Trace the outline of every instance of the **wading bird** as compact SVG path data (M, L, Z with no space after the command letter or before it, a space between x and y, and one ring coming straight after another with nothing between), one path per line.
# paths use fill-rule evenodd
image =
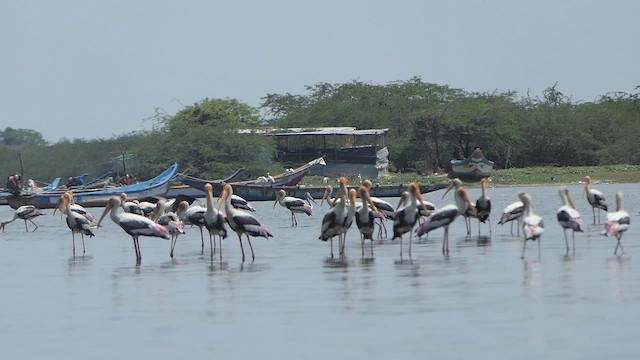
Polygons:
M448 256L449 254L448 238L449 226L462 214L469 208L473 209L471 214L476 215L475 210L469 199L465 188L452 182L445 193L446 193L453 189L454 199L455 203L444 206L431 213L425 220L416 230L416 234L420 236L441 227L444 228L443 244L442 251L443 255Z
M68 192L63 195L63 200L59 205L59 209L61 213L66 215L66 223L72 234L72 252L75 257L75 233L81 234L83 250L84 255L86 251L85 246L84 235L91 237L95 236L92 230L92 222L85 216L71 209L72 195Z
M630 217L628 213L623 209L622 204L622 192L617 192L615 196L616 198L616 211L611 213L607 213L607 220L604 229L601 234L609 237L613 235L617 238L617 244L613 255L617 254L618 247L624 255L624 251L621 244L621 239L623 234L628 228L630 224Z
M366 239L371 240L371 255L373 258L373 241L372 237L374 230L375 218L384 218L385 215L378 209L369 194L367 186L361 186L358 195L361 197L362 205L355 213L356 224L359 230L361 237L362 256L364 257L364 243Z
M188 207L188 203L185 201L183 206L178 206L177 212L169 211L165 212L166 207L165 200L161 199L156 204L156 208L150 217L155 222L165 227L171 236L170 255L173 258L175 246L179 235L185 234L184 227L184 222L179 218Z
M513 236L513 221L515 220L517 223L517 235L520 236L520 226L522 215L524 210L524 206L521 201L517 201L512 203L505 207L502 213L501 218L498 223L499 225L503 225L508 222L512 223L511 224L511 230L510 232Z
M538 241L538 256L540 259L540 242L541 236L544 230L544 225L543 220L540 216L536 215L533 211L531 200L531 196L527 193L521 192L518 195L524 207L524 211L522 217L522 222L524 237L523 249L521 258L524 259L524 255L526 247L527 240Z
M331 257L334 258L333 249L333 237L338 236L340 254L342 254L341 243L342 245L342 236L346 233L347 207L346 203L347 193L347 179L343 177L340 180L340 188L338 194L338 201L335 202L335 207L330 204L331 208L324 214L321 226L321 233L319 237L320 240L325 241L329 240L331 243Z
M230 184L225 184L221 195L219 199L220 204L219 209L224 202L225 207L226 217L228 223L231 228L238 236L242 253L242 260L245 261L245 255L242 243L242 234L246 235L251 251L253 260L255 260L255 254L250 240L250 236L257 237L263 237L267 239L274 236L269 231L266 226L262 224L251 214L241 210L236 209L232 204L231 198L233 194L233 190Z
M409 256L411 256L412 237L413 233L412 231L418 219L422 215L421 213L427 212L426 207L422 198L419 187L415 182L409 185L409 197L408 204L396 212L396 216L393 229L394 231L393 239L400 238L400 257L402 257L402 235L409 232L410 236L409 249Z
M107 203L105 209L98 222L99 228L103 219L109 212L112 221L118 225L128 234L132 237L134 248L136 255L136 265L141 265L141 254L139 244L139 236L157 237L169 240L171 236L165 227L156 223L150 219L142 215L124 212L121 206L121 198L117 196L112 196Z
M205 184L206 206L206 210L204 214L204 220L205 226L209 232L211 252L211 257L212 259L215 252L215 237L218 236L219 244L219 257L222 262L222 239L226 239L227 235L227 231L225 225L226 221L224 217L215 207L213 201L213 186L209 183Z
M280 189L273 205L274 210L277 203L291 212L291 226L296 228L297 224L297 220L295 216L296 213L303 213L309 216L313 215L312 214L313 208L310 203L311 199L315 202L311 196L311 195L307 193L307 201L302 199L286 195L286 191L284 189Z
M491 211L491 201L487 193L487 178L481 178L481 196L476 200L475 207L477 212L478 226L478 235L480 235L480 223L488 223L489 227L489 235L492 235L491 221L489 219Z
M4 233L5 226L10 223L18 219L24 220L25 224L25 229L28 233L27 221L31 222L35 226L33 230L34 231L39 227L34 223L32 219L45 214L44 211L32 205L24 205L16 209L12 219L4 221L0 223L0 228Z
M578 211L575 209L567 188L564 186L560 186L559 192L563 205L557 210L557 219L560 225L563 229L565 240L567 254L569 250L568 240L566 232L568 228L572 230L572 236L573 250L575 253L575 232L583 232L582 225L582 220Z
M584 181L583 195L587 194L586 195L588 201L592 208L593 216L593 224L596 225L596 216L595 214L597 208L598 210L598 224L600 224L600 210L608 211L608 204L605 197L603 193L595 189L589 188L590 180L590 176L585 176Z

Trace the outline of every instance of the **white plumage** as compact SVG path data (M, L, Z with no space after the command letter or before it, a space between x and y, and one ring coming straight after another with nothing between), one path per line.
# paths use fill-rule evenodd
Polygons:
M572 237L573 249L575 253L575 232L583 232L582 225L582 220L579 212L575 209L567 188L564 186L560 186L559 192L563 205L557 210L557 219L560 225L563 229L565 239L567 254L569 251L568 239L566 233L568 229L572 229Z
M624 255L624 251L621 244L621 239L624 232L626 232L630 224L630 217L628 213L623 209L622 204L622 192L616 192L616 211L611 213L607 213L607 220L604 229L601 234L608 236L615 236L617 240L617 244L613 255L617 254L618 247Z
M523 249L521 258L524 258L524 254L526 249L526 244L528 240L534 241L538 240L538 255L540 258L540 238L544 230L544 224L542 218L534 213L532 208L531 197L529 194L522 192L518 194L518 195L524 207L524 211L522 217L522 222L524 237Z

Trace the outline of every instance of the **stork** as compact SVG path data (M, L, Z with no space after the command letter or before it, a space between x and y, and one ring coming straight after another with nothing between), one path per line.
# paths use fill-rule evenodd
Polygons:
M242 243L242 234L246 235L251 251L253 260L255 260L255 254L250 240L250 236L257 237L263 237L267 239L274 236L269 231L266 226L261 223L251 214L241 210L236 209L232 204L231 198L233 194L233 190L230 184L224 184L223 191L219 199L219 209L224 202L227 221L231 228L238 236L242 253L242 260L245 261L245 255Z
M519 230L522 216L524 210L524 206L521 201L517 201L510 204L504 208L502 213L501 218L498 223L499 225L503 225L508 222L511 222L511 235L513 235L513 221L516 220L517 222L517 233L518 237L520 234Z
M0 223L0 228L3 232L6 225L18 219L24 220L25 224L25 229L27 233L28 231L27 221L31 222L35 226L33 230L34 231L39 227L34 223L32 219L41 215L45 215L44 211L32 205L24 205L19 207L15 211L12 219L7 220Z
M568 228L572 230L572 236L573 250L575 254L575 232L583 232L582 225L582 220L580 214L575 208L569 194L567 187L561 186L559 189L559 194L563 204L557 211L557 219L563 230L565 239L567 254L569 250L568 240L566 232Z
M617 239L617 244L614 253L615 256L619 247L624 255L624 251L621 244L621 239L623 234L628 228L630 224L630 217L628 213L623 209L622 204L622 192L616 192L616 211L611 213L607 213L607 220L604 229L600 234L605 235L608 237L614 235Z
M177 212L169 211L165 212L167 206L164 199L160 199L156 204L156 207L150 218L157 223L165 227L171 236L170 253L170 257L173 258L175 245L177 241L178 235L185 234L184 227L184 223L181 219L181 216L188 207L188 203L185 201L183 205L178 207Z
M587 199L592 208L593 216L593 224L596 225L596 216L595 214L597 208L598 210L598 225L600 222L600 210L608 211L608 204L605 197L603 193L595 189L589 188L590 180L590 176L585 176L584 181L583 196L586 194Z
M421 214L420 208L421 210L427 212L426 207L422 198L419 187L416 183L411 183L409 187L409 199L408 204L396 212L396 217L394 221L394 232L393 239L400 238L400 256L401 258L403 253L402 248L402 235L408 232L410 233L409 252L409 256L411 256L412 234L413 236L412 230Z
M521 258L524 259L524 255L526 248L526 244L528 240L534 241L538 240L538 256L540 259L540 242L541 236L544 230L544 225L543 220L540 216L536 215L533 211L530 195L524 192L520 192L518 196L523 204L524 209L522 217L522 222L524 237L523 249Z
M280 189L273 205L273 210L277 204L278 204L287 209L291 212L291 227L297 227L297 220L295 216L296 213L303 213L311 217L313 208L310 203L309 199L314 200L307 192L307 203L305 200L287 195L285 189Z
M213 187L211 183L205 184L206 206L206 210L204 214L204 220L205 226L209 232L211 252L211 256L212 260L215 252L215 236L218 236L219 244L219 257L222 262L222 239L227 239L227 231L225 225L226 221L224 217L215 207L213 201Z
M487 194L487 178L481 178L481 196L476 200L475 207L477 212L478 226L478 235L480 235L480 223L488 223L489 227L489 235L492 235L491 221L489 219L491 211L491 201Z
M91 226L92 222L85 216L71 209L72 196L69 191L63 194L63 199L59 206L60 213L66 215L66 223L72 234L72 252L75 257L75 233L80 233L82 238L83 254L86 252L85 246L84 235L91 237L95 236Z
M118 225L128 234L132 237L134 248L136 255L136 265L141 265L141 254L139 244L139 236L157 237L169 240L171 236L165 227L154 222L150 219L141 215L124 212L122 209L121 198L117 196L112 196L107 203L105 209L98 222L97 227L100 227L103 219L109 212L112 221Z
M333 249L333 237L338 236L339 246L342 244L342 235L346 233L345 224L346 226L347 212L346 200L347 194L347 179L343 176L340 180L340 189L337 196L340 201L336 201L334 206L331 207L329 211L325 213L321 224L321 233L319 237L320 240L325 241L330 240L331 244L331 257L334 258ZM340 254L342 254L342 249L339 247ZM324 191L328 191L326 187Z
M375 219L384 217L385 215L376 206L369 194L368 188L364 185L360 187L358 195L360 196L363 205L355 213L356 224L361 235L361 241L362 255L364 258L364 243L366 239L371 240L371 255L373 258L373 241L372 237L374 230Z
M443 196L452 189L454 190L454 197L455 203L447 205L438 209L429 215L425 220L416 230L416 235L420 236L438 228L443 227L444 231L442 251L443 255L448 256L449 252L448 240L449 227L456 219L468 209L472 209L472 214L477 216L477 214L469 199L465 188L452 182Z

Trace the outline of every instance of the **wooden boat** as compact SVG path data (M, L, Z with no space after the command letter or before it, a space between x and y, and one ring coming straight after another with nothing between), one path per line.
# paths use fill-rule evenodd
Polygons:
M248 201L274 201L280 189L284 189L287 195L304 199L307 193L315 199L321 199L323 195L325 186L287 186L271 187L259 186L248 184L232 184L233 188L233 193L242 197ZM400 197L402 193L408 189L408 184L392 184L388 185L376 185L372 186L369 192L371 196L378 197ZM424 184L420 185L420 189L421 193L427 193L446 188L449 183L438 183L434 184ZM348 188L353 188L357 190L359 186L351 186Z
M451 177L468 178L473 178L477 179L490 176L491 171L495 163L485 158L480 148L476 148L467 159L457 160L452 160L450 161L452 169Z
M103 189L74 189L74 200L79 204L86 207L99 207L104 206L111 196L118 195L126 192L128 199L132 200L155 196L165 196L170 187L177 172L178 165L174 164L159 175L149 180L126 186L105 188ZM66 189L25 195L11 196L7 197L8 205L15 209L23 205L33 205L41 209L55 208Z
M226 178L217 180L209 180L201 179L183 174L179 174L177 175L173 184L165 196L168 198L175 198L180 195L184 195L198 198L205 197L204 186L207 182L211 183L214 187L214 192L218 189L217 193L221 193L223 185L228 182L231 183L242 181L246 176L246 168L239 168L232 174ZM191 186L190 184L195 184L195 186Z
M325 166L324 156L313 160L301 166L284 172L273 177L273 182L257 180L235 181L234 179L214 180L206 180L184 175L180 175L176 178L181 183L204 192L204 186L208 183L213 185L214 195L219 195L222 191L223 185L227 183L233 184L234 188L244 186L268 189L272 187L279 188L285 186L295 186L316 166Z

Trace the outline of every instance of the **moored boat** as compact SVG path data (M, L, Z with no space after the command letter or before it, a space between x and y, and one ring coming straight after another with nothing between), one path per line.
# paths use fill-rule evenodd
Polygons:
M452 169L451 177L468 178L475 178L477 179L490 176L491 171L493 167L494 162L485 158L480 148L476 148L468 158L459 160L451 160L450 162Z
M234 189L245 186L252 188L264 188L267 193L268 189L274 187L278 188L286 186L290 186L295 187L314 167L326 165L324 157L320 157L308 162L301 166L296 168L290 169L280 174L273 176L272 179L260 178L253 180L249 180L239 181L233 178L233 177L221 180L209 180L197 178L191 176L181 175L177 176L177 181L183 184L199 190L204 194L204 188L207 183L212 184L214 195L219 195L222 191L224 184L229 183L233 185Z
M232 184L234 193L249 201L271 201L275 200L278 194L279 190L284 189L287 195L300 198L305 198L307 193L316 200L322 198L325 188L324 186L291 186L269 187L252 185L236 184ZM374 197L400 197L402 193L407 190L408 184L390 184L388 185L373 185L369 191L370 195ZM421 193L427 193L446 188L449 185L446 183L437 183L433 184L425 184L419 185ZM360 185L356 186L348 186L357 190Z
M178 165L174 164L157 176L146 181L136 183L131 185L118 187L111 187L103 189L74 189L74 199L76 203L86 207L94 207L105 206L110 197L116 195L123 193L127 194L127 198L132 200L155 196L160 196L164 197L167 193L177 172ZM8 205L15 209L24 205L33 205L41 209L54 208L56 207L60 198L63 194L65 190L55 190L41 193L36 193L29 195L13 195L7 197Z

